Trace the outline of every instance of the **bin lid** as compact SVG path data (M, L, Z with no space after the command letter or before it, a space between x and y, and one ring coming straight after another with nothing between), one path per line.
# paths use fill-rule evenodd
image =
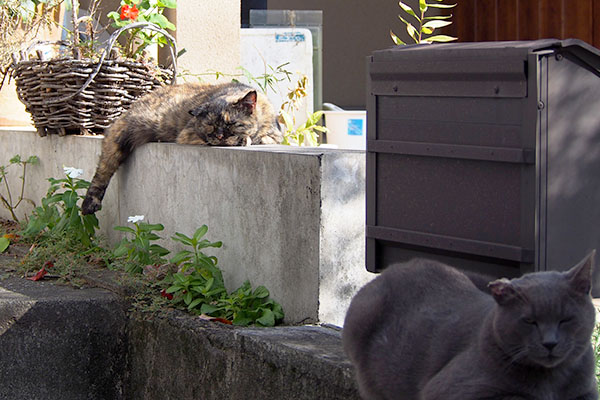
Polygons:
M600 70L600 50L579 39L542 39L530 41L517 41L475 42L428 44L402 45L373 52L373 61L378 62L407 61L420 61L446 59L480 59L517 58L526 59L529 54L542 53L549 51L563 54L568 53L576 57L596 71Z

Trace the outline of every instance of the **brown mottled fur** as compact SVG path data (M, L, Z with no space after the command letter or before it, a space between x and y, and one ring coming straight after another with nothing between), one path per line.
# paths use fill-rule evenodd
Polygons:
M150 142L175 142L183 144L190 144L216 146L245 146L253 144L276 144L283 140L272 106L267 99L250 87L239 83L229 83L217 85L187 84L163 87L141 98L108 129L102 145L102 151L97 169L82 205L83 214L90 214L98 211L110 180L118 168L137 146Z

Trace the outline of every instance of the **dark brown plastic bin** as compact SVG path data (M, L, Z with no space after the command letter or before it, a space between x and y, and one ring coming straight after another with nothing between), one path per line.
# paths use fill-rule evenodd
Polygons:
M367 138L367 270L377 272L394 263L417 257L438 259L463 270L474 271L493 277L514 277L530 271L564 270L579 261L591 250L600 248L600 51L581 41L548 39L535 41L466 43L402 46L376 52L368 59ZM594 295L600 294L600 266L596 270Z

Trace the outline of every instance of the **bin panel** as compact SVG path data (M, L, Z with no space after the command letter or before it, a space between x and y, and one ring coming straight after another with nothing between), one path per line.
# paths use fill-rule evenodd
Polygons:
M544 111L547 121L540 133L540 147L543 165L547 166L542 170L540 206L546 217L540 225L541 239L539 253L539 270L561 270L574 264L593 249L600 251L600 111L600 81L598 71L582 67L581 63L567 56L561 57L549 57L544 60L545 71L550 79L545 81L547 93ZM594 297L600 297L600 269L597 257L597 265L594 272Z
M373 82L372 88L375 93L384 95L437 96L470 97L505 97L522 98L527 96L527 82L524 63L523 59L497 58L493 60L483 60L472 57L466 60L446 60L442 59L432 60L415 60L411 62L405 62L398 60L391 62L372 62L370 71Z
M377 140L389 140L486 146L511 147L519 147L524 146L521 129L524 118L523 102L512 99L492 99L436 97L377 96Z
M381 153L377 157L377 178L379 183L376 194L376 225L386 227L480 241L516 245L521 244L521 198L520 183L522 168L520 164L431 157L411 156ZM530 173L534 173L532 165Z

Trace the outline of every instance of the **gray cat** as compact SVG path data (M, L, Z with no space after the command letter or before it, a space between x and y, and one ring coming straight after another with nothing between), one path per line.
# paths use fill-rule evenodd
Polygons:
M594 253L567 272L543 272L528 274L513 280L502 279L489 283L489 293L479 290L463 273L435 261L417 260L392 266L358 292L347 311L343 332L343 345L355 368L361 395L366 399L451 400L590 400L598 398L594 369L594 356L590 341L594 326L595 310L591 300L591 275Z

